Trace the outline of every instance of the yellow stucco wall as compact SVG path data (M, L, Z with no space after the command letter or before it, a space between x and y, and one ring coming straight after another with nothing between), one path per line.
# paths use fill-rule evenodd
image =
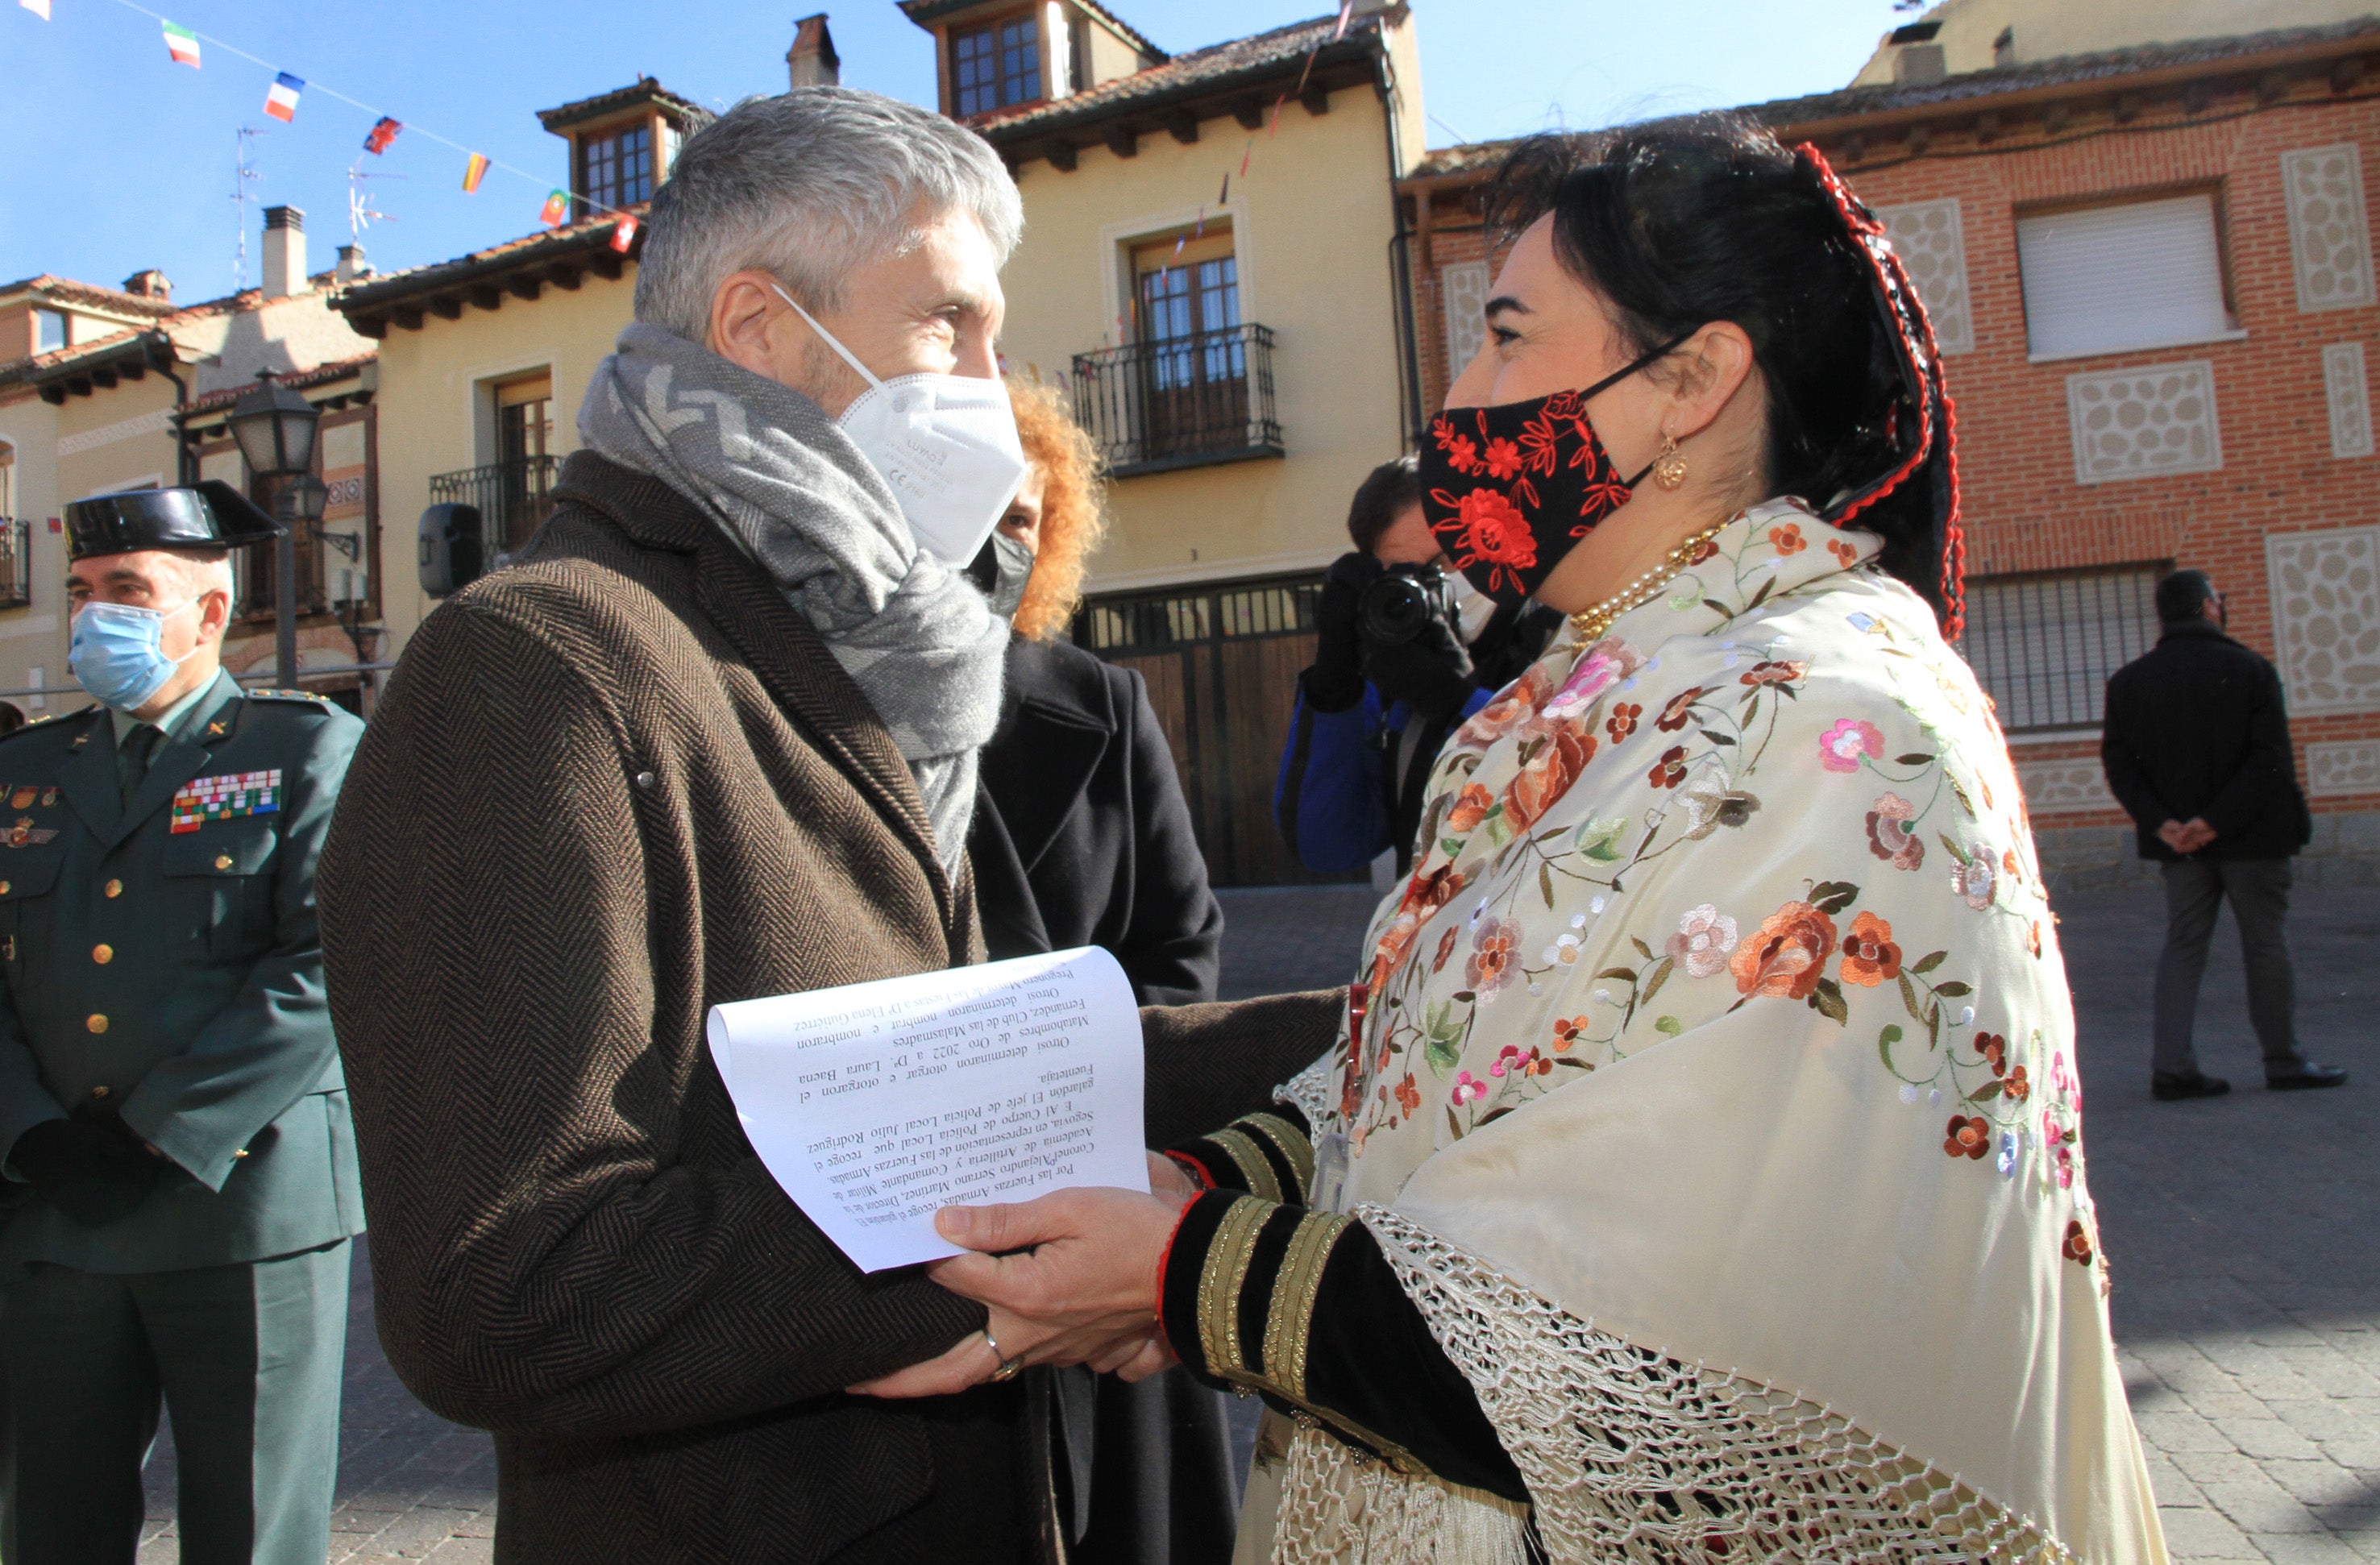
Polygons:
M1018 176L1027 220L1025 239L1002 276L1009 311L1002 346L1012 372L1071 373L1073 355L1117 342L1116 315L1125 309L1128 241L1191 222L1203 202L1210 213L1228 171L1244 321L1273 329L1277 413L1287 457L1125 479L1113 485L1114 528L1093 566L1092 591L1315 567L1344 551L1347 500L1366 471L1401 450L1399 370L1390 248L1394 226L1387 128L1379 96L1367 86L1333 92L1329 114L1316 117L1293 102L1282 108L1278 133L1258 132L1245 178L1237 172L1248 139L1231 119L1205 121L1200 140L1186 147L1164 133L1140 137L1137 156L1122 160L1102 147L1082 149L1073 173L1033 161Z
M392 325L379 347L378 448L382 518L383 610L388 635L386 656L395 656L433 604L419 589L417 550L418 518L428 503L430 477L491 463L492 419L483 409L483 383L546 368L553 377L553 452L564 455L577 448L576 416L592 372L632 314L634 267L614 282L588 273L575 292L548 285L535 302L506 297L501 309L492 312L472 308L455 322L430 316L419 331Z
M64 496L58 491L56 455L60 415L65 412L27 391L0 405L0 443L9 446L13 458L8 503L14 516L30 521L32 539L31 604L0 611L0 690L21 690L36 683L67 684L64 538L47 533L47 518L63 515ZM21 710L59 710L61 698L50 698L42 705L28 698L8 697ZM67 709L83 704L79 696L62 698ZM38 681L31 676L36 667L42 672Z

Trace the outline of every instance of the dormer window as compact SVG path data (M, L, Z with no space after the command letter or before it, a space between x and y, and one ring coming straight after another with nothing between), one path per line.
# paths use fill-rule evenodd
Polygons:
M963 118L1017 104L1037 102L1043 96L1039 35L1037 20L1029 14L972 29L953 30L950 36L954 93L959 117Z
M582 141L582 191L599 208L621 209L649 200L652 192L651 126L648 121L615 130L590 135Z

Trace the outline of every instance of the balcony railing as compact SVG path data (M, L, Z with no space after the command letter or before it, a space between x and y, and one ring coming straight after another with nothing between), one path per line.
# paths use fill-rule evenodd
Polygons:
M429 490L431 503L461 503L474 506L480 516L482 557L492 568L500 557L522 548L553 510L552 491L558 479L560 458L547 455L528 457L431 477Z
M31 552L31 533L30 521L0 516L0 608L12 608L29 605L32 601Z
M1245 324L1223 330L1137 343L1074 357L1075 415L1101 449L1114 476L1123 477L1188 467L1283 455L1276 412L1271 360L1274 334L1263 325Z

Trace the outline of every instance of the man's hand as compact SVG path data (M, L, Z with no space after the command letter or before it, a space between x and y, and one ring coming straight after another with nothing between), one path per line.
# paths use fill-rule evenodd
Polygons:
M1341 557L1329 569L1314 604L1318 640L1314 662L1305 673L1305 685L1308 704L1317 711L1334 712L1350 709L1363 697L1363 653L1357 619L1362 589L1383 573L1381 565L1368 553L1357 550Z
M33 1185L36 1195L82 1228L104 1227L128 1217L144 1202L159 1177L161 1162L141 1151L137 1138L128 1139L90 1117L42 1122L21 1134L7 1159Z
M2168 819L2158 828L2157 835L2171 850L2179 854L2189 855L2198 852L2216 839L2216 831L2202 818L2194 818L2187 822Z
M1004 1354L1029 1364L1085 1365L1139 1379L1172 1362L1156 1329L1157 1269L1179 1216L1181 1201L1112 1188L1063 1189L1024 1204L945 1207L936 1219L944 1238L978 1252L932 1264L929 1274L944 1288L988 1304L995 1353L983 1335L971 1337L935 1359L849 1389L887 1398L952 1394L990 1379Z
M1475 688L1474 663L1458 636L1445 622L1431 618L1410 641L1366 647L1363 664L1365 675L1389 702L1402 701L1427 719L1443 721L1458 714Z

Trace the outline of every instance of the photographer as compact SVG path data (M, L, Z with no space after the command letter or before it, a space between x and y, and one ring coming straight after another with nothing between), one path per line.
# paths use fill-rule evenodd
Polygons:
M1409 455L1380 465L1357 487L1347 525L1356 548L1330 566L1316 606L1318 642L1314 663L1301 675L1299 698L1275 791L1275 818L1294 857L1309 870L1329 873L1358 869L1393 847L1400 875L1407 867L1429 768L1450 731L1540 656L1562 616L1534 602L1498 609L1450 569L1423 516L1416 460Z

